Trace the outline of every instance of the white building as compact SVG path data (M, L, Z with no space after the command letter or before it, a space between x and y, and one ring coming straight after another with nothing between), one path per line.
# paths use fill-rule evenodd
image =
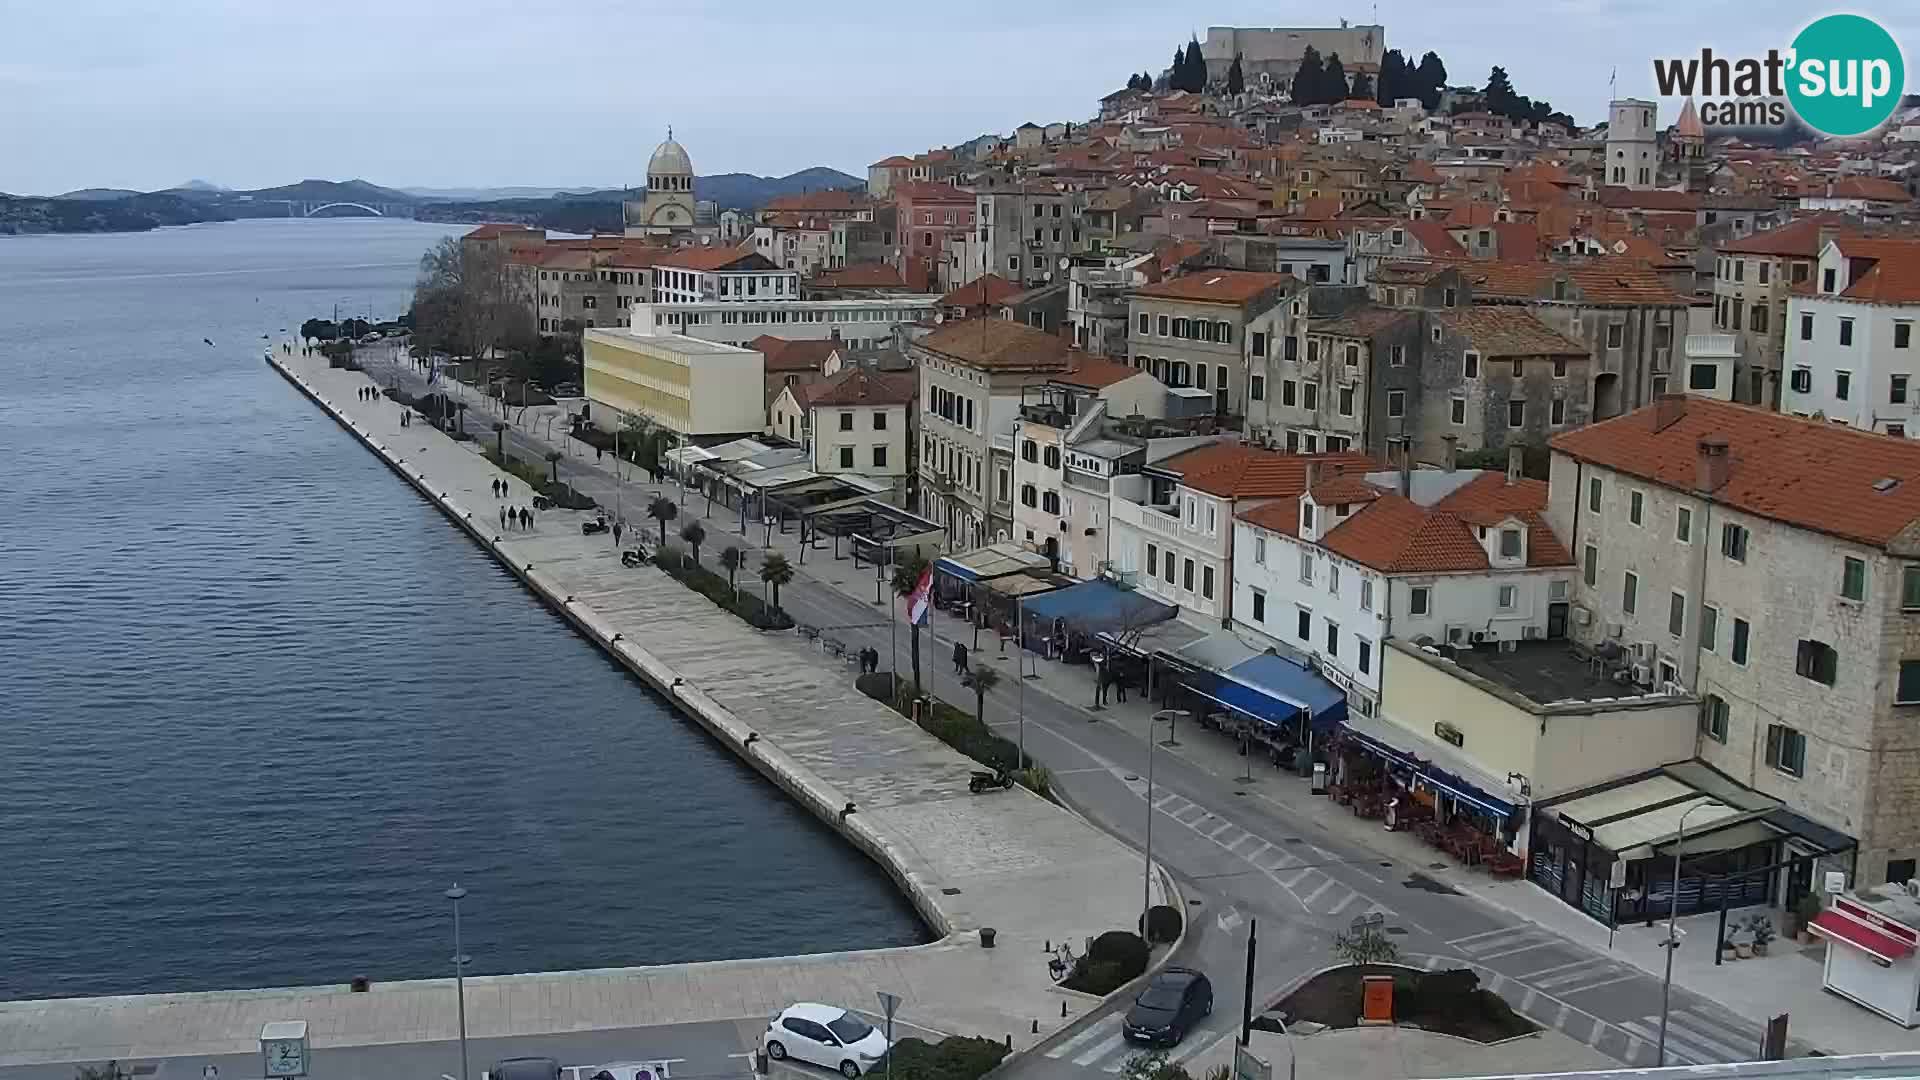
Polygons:
M1573 566L1569 553L1544 521L1548 485L1517 476L1517 468L1508 473L1431 469L1322 475L1297 499L1279 500L1240 514L1235 521L1233 626L1273 643L1283 651L1315 659L1328 680L1345 690L1356 713L1375 716L1381 698L1382 644L1389 637L1464 647L1565 635Z
M1920 437L1914 414L1920 407L1920 343L1915 342L1915 326L1920 320L1920 241L1844 239L1830 241L1821 253L1813 279L1814 294L1788 297L1785 354L1787 380L1780 408L1801 417L1815 416L1867 430L1909 438Z
M1610 102L1606 146L1605 185L1639 190L1655 188L1658 177L1659 156L1657 149L1657 107L1654 102L1638 99L1620 99Z
M635 333L670 333L742 345L765 333L791 340L823 340L836 337L860 349L877 347L892 340L898 327L932 321L938 308L939 296L911 295L847 300L767 300L747 305L720 301L638 304L631 307L630 325Z
M801 442L807 449L812 470L827 475L852 474L888 482L900 497L905 494L911 436L911 409L915 388L913 375L884 373L853 365L821 381L796 380L782 387L770 412L775 433Z
M1859 885L1910 877L1920 854L1920 542L1920 444L1696 396L1670 396L1639 411L1554 438L1549 521L1556 535L1567 538L1580 568L1571 623L1574 639L1625 677L1651 688L1671 684L1702 699L1697 756L1727 776L1858 842L1853 868ZM1789 843L1788 854L1815 852Z
M624 202L625 235L630 236L662 236L690 234L696 225L695 175L685 149L675 140L669 127L668 138L655 149L647 169L647 185L643 200Z
M682 248L660 258L654 266L653 299L656 303L692 303L711 302L745 304L799 299L799 273L782 269L764 255L736 248Z

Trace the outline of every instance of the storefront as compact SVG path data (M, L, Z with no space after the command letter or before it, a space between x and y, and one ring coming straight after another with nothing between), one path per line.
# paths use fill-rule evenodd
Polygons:
M1050 565L1044 556L1025 550L1013 543L1003 542L964 553L938 557L933 562L933 601L937 608L965 615L984 601L979 594L981 586L996 579L1031 571L1046 571Z
M1908 1028L1920 1026L1920 960L1915 957L1920 943L1920 902L1900 885L1888 884L1860 893L1846 893L1832 897L1831 905L1813 920L1808 929L1829 941L1823 973L1824 987Z
M1361 816L1379 818L1392 830L1411 832L1466 866L1484 866L1492 872L1517 876L1522 871L1528 804L1510 785L1485 773L1469 758L1447 742L1446 724L1436 724L1436 742L1381 718L1350 715L1342 722L1333 797Z
M1021 602L1020 637L1023 646L1049 659L1072 663L1087 662L1090 649L1104 651L1108 640L1126 642L1136 639L1148 628L1175 618L1178 609L1102 579L1057 589Z

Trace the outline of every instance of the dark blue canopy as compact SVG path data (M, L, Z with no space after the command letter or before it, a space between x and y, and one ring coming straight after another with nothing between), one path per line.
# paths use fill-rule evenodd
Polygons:
M1022 600L1022 608L1029 619L1063 619L1070 630L1089 635L1131 628L1135 629L1173 618L1178 610L1132 590L1124 589L1104 580L1095 580L1066 587Z
M1213 696L1229 706L1276 723L1291 719L1304 709L1310 717L1313 730L1326 733L1347 717L1347 701L1344 693L1316 673L1278 655L1267 653L1247 659L1225 672L1214 689Z

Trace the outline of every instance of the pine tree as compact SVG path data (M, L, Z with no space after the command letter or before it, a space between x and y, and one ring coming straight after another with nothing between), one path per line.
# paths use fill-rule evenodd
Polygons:
M1375 96L1375 88L1370 77L1365 72L1357 72L1353 77L1351 83L1351 90L1348 96L1353 99L1364 100L1373 100Z
M1305 48L1299 65L1293 77L1290 89L1290 99L1295 105L1307 106L1319 103L1317 96L1323 83L1323 70L1321 58L1317 50L1310 45Z
M1168 74L1166 87L1169 92L1183 89L1185 64L1185 48L1176 47Z
M1487 111L1503 117L1514 118L1520 104L1507 72L1502 66L1493 65L1483 92Z
M1151 92L1154 86L1154 77L1149 73L1143 72L1141 76L1142 82L1142 91Z
M1193 93L1203 92L1207 86L1208 78L1206 65L1197 37L1191 39L1185 54L1185 66L1186 76L1184 88Z
M1389 50L1383 55L1378 83L1378 103L1384 106L1391 106L1396 99L1417 95L1408 92L1407 84L1408 72L1404 58L1398 49Z
M1428 51L1422 57L1415 71L1414 85L1425 109L1431 111L1437 109L1447 78L1447 72L1444 64L1435 52Z
M1226 87L1229 94L1237 96L1244 92L1245 86L1241 55L1236 53L1226 75Z
M1337 52L1328 56L1325 63L1322 77L1324 81L1321 99L1321 103L1329 104L1341 101L1350 95L1343 65Z

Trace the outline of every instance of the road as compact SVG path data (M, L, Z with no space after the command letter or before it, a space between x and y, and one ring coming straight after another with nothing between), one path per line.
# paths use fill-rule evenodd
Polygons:
M1264 1008L1290 983L1333 962L1329 943L1359 915L1379 915L1407 964L1470 968L1522 1013L1633 1067L1654 1065L1661 983L1625 961L1617 961L1453 890L1424 872L1431 867L1399 861L1300 812L1304 782L1255 765L1250 784L1220 737L1193 724L1180 727L1174 747L1146 739L1144 710L1137 706L1091 712L1083 675L1041 660L1037 678L1016 678L1013 657L1000 658L990 638L975 658L995 663L1005 676L986 700L986 719L1049 768L1061 797L1098 825L1136 848L1144 848L1148 829L1147 769L1153 748L1153 858L1179 878L1189 904L1189 931L1179 961L1209 972L1219 1001L1213 1016L1175 1051L1175 1058L1195 1058L1236 1029L1241 1009L1246 937L1258 919L1255 1006ZM842 641L850 652L870 645L908 671L908 629L888 624L898 606L872 604L870 568L857 577L851 563L816 550L781 591L782 606L796 619ZM1711 1001L1674 987L1667 1064L1700 1064L1756 1058L1761 1029ZM1131 1052L1120 1040L1117 1009L1080 1032L1010 1067L1009 1077L1116 1074ZM922 633L923 670L931 693L953 704L973 703L948 661L955 639L975 643L963 623L938 615ZM560 476L610 507L616 502L611 462L582 457L562 460ZM630 521L655 493L682 499L680 524L705 510L705 497L629 481L622 487ZM550 446L529 432L509 427L508 452L541 463ZM739 535L737 519L719 506L706 523L711 551ZM403 362L380 370L419 390L425 379ZM766 533L756 524L740 540L754 565Z

